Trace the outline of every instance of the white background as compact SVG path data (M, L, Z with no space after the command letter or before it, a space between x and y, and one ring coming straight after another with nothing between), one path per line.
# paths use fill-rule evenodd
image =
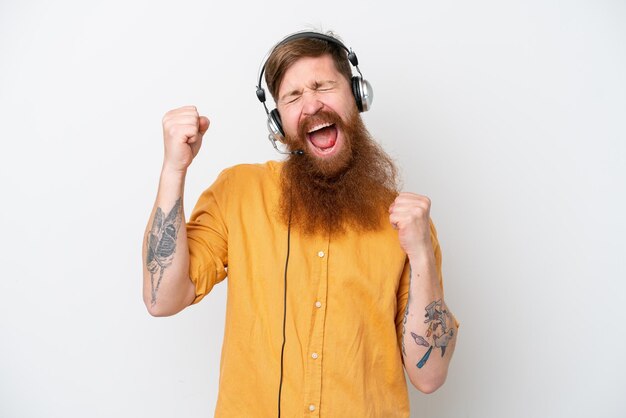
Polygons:
M0 417L211 417L215 406L227 284L221 283L202 303L170 319L149 317L141 299L141 238L155 195L162 156L161 117L170 108L193 103L213 121L203 147L188 173L185 204L189 212L201 191L228 165L279 158L266 140L264 113L254 94L258 67L266 51L285 34L311 27L335 30L359 55L362 70L375 89L374 107L363 117L370 130L402 167L405 189L430 196L443 250L447 302L461 321L458 344L446 385L430 396L410 388L412 417L623 417L626 413L626 314L626 220L626 4L620 1L377 1L259 2L253 3L194 1L160 2L0 1L0 194Z

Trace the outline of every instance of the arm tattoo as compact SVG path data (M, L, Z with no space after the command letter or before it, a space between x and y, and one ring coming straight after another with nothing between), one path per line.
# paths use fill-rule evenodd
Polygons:
M422 368L429 358L433 348L440 348L442 357L444 356L447 346L454 336L455 332L454 328L449 327L450 315L448 311L445 307L441 299L431 303L425 307L426 312L425 316L426 320L423 322L428 324L425 338L412 332L411 335L417 345L430 348L417 364L417 368Z
M176 247L177 236L181 222L181 198L178 198L170 212L165 216L162 209L158 207L155 214L152 226L147 238L147 249L146 264L151 276L151 303L155 306L157 293L163 276L164 270L172 263ZM155 286L155 275L158 271L158 278Z

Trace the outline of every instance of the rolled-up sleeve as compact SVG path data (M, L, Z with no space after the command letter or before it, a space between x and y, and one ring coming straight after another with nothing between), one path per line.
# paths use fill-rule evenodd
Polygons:
M228 230L227 221L225 216L227 208L227 169L220 174L215 182L206 190L202 194L198 200L187 223L187 232L189 252L189 270L190 278L195 286L195 295L194 304L198 302L211 291L214 285L222 281L227 276L228 256Z

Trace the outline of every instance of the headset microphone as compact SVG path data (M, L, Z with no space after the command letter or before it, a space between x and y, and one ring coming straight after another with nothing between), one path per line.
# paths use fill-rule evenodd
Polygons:
M281 151L277 146L274 137L270 134L268 138L277 152L281 154L290 155L300 155L298 156L304 155L304 151L300 149L286 152L287 151Z

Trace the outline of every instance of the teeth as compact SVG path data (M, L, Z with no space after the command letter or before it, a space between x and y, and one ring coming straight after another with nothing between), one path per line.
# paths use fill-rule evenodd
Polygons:
M333 125L330 123L324 123L315 126L306 133L311 133L321 129Z

